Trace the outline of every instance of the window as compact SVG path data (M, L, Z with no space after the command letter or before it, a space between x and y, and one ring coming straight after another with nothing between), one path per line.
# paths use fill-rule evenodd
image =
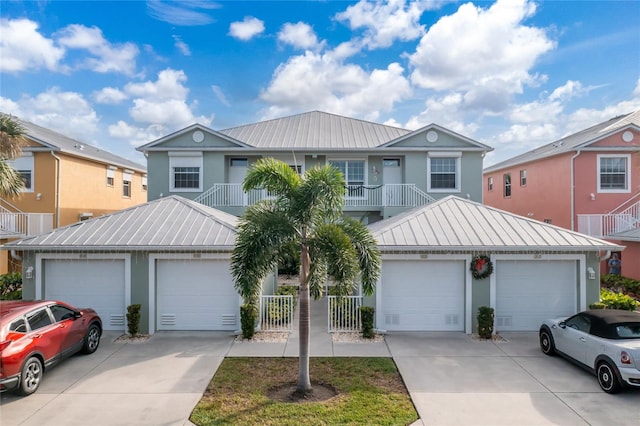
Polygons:
M143 191L147 191L148 187L148 180L147 175L143 175L142 178L142 189Z
M365 171L365 160L330 160L329 164L339 169L342 173L347 184L347 197L364 197Z
M114 186L115 174L116 169L117 171L117 167L113 166L109 166L107 169L106 174L106 182L107 186L112 187Z
M12 323L10 324L9 329L10 331L18 333L25 333L27 332L27 328L25 320L23 318L19 318Z
M31 313L27 315L27 320L29 323L31 330L36 330L52 324L52 322L47 309L42 309Z
M53 315L56 322L59 322L65 320L71 319L75 317L74 311L66 307L59 305L51 306L51 312Z
M184 153L170 153L170 165L171 173L170 190L174 192L197 192L202 191L202 183L203 179L202 172L202 155L198 154L188 153L188 155Z
M545 218L544 221L544 223L551 224L552 224L552 219L550 218Z
M24 183L23 192L33 192L34 188L33 173L34 175L34 163L33 156L31 152L23 152L22 155L14 160L7 162L10 166L14 168L20 175Z
M630 192L630 172L629 168L630 160L630 155L598 155L598 192Z
M585 332L585 333L589 333L591 326L591 322L589 318L579 314L571 318L566 321L566 326L578 330Z
M488 189L489 191L493 191L493 187L494 183L493 181L493 177L489 177L488 180L487 185L488 183Z
M520 186L526 186L527 182L527 173L526 169L524 170L520 170Z
M436 153L429 153L428 166L428 187L429 191L440 192L460 192L459 184L460 162L461 153L456 153L438 152Z
M504 197L510 197L511 195L511 175L512 174L508 173L503 175L504 191Z
M131 197L131 186L132 176L133 172L129 170L125 170L123 173L123 178L122 176L123 182L123 197L127 197L127 198Z

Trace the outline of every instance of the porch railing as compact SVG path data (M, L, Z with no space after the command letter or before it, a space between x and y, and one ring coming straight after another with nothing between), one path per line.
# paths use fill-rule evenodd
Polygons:
M434 202L435 199L412 184L389 184L377 186L349 185L346 189L345 207L413 207L425 205ZM243 207L254 204L259 201L270 197L266 190L254 190L248 193L243 192L241 184L224 184L220 183L213 186L193 200L211 207Z
M594 237L599 238L609 237L614 234L626 231L640 227L640 211L633 214L624 213L616 214L584 214L578 215L578 232Z
M260 301L260 310L259 327L261 331L274 332L291 332L293 324L294 301L292 295L262 295Z
M13 212L3 209L0 213L0 238L20 238L51 231L53 228L53 214L49 213L31 213Z
M328 332L359 332L361 329L361 323L360 306L362 306L362 296L332 296L327 296L328 302Z

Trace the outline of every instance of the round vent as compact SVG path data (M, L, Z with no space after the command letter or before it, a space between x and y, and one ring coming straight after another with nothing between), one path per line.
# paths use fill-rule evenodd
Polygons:
M625 131L622 135L622 137L623 141L628 143L634 140L634 134L630 131Z
M426 140L431 143L435 143L438 139L438 134L436 131L432 130L431 130L427 132L426 136Z
M194 141L194 142L199 143L203 142L205 136L203 132L199 130L197 130L193 132L192 137Z

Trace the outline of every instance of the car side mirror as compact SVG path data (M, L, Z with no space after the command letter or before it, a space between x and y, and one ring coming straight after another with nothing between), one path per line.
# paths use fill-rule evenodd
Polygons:
M82 317L82 312L78 311L75 311L74 314L74 318L77 319Z
M564 321L562 321L558 323L559 327L563 329L566 328L566 322Z

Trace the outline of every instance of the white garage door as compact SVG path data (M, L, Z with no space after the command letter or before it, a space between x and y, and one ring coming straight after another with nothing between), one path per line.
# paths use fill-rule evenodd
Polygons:
M239 330L239 296L233 286L233 282L230 272L230 265L228 260L157 260L157 330Z
M71 304L78 308L91 307L101 316L104 330L125 330L125 313L126 309L125 288L125 261L121 259L113 259L97 260L45 259L44 264L44 290L45 298L63 301Z
M564 260L553 261L547 260L498 260L495 265L496 281L496 304L495 311L497 331L537 331L544 319L559 317L576 313L577 305L576 261Z
M382 286L381 290L383 323L379 327L392 331L464 331L465 316L464 312L465 302L464 294L465 270L465 262L456 260L448 261L429 261L425 260L415 261L391 260L382 262Z

